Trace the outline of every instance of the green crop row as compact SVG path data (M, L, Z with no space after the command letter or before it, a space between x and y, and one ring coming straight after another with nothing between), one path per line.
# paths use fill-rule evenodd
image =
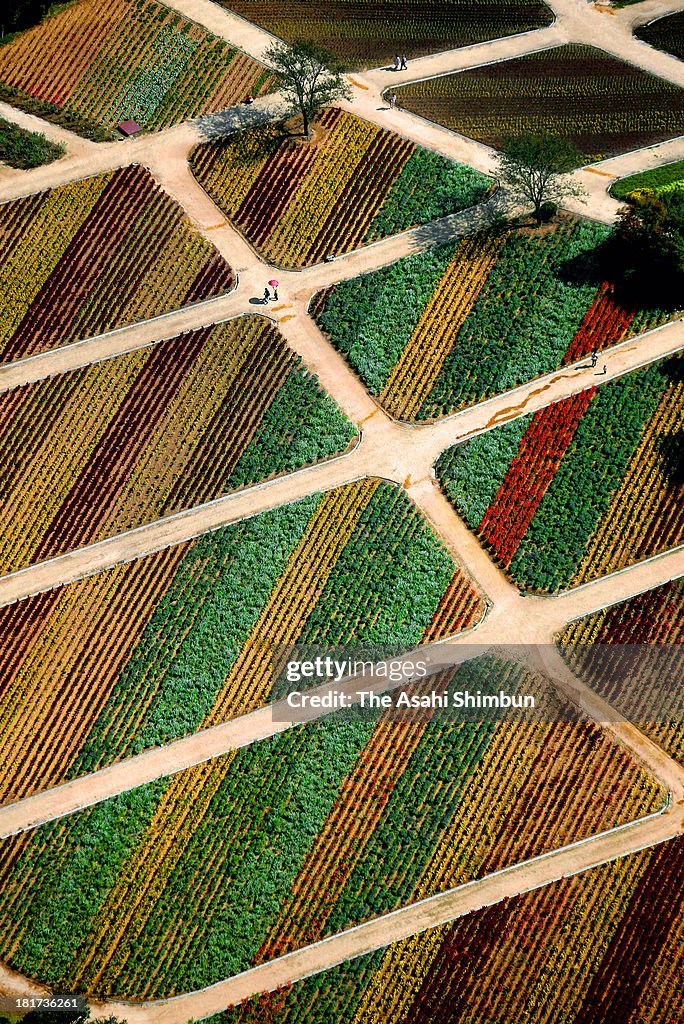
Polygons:
M626 199L635 190L645 189L660 191L669 187L684 187L684 160L671 163L623 178L618 179L611 187L610 192L617 199Z
M369 228L365 241L367 243L404 231L418 224L425 224L475 205L484 199L491 184L490 180L479 172L463 164L456 164L428 150L417 148L406 164Z
M28 131L0 118L0 161L18 169L27 169L37 167L51 162L63 155L64 149L61 145L51 142L42 134Z

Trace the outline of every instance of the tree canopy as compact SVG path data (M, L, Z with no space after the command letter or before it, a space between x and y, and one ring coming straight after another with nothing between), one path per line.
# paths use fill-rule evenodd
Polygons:
M684 190L674 189L659 194L649 190L642 190L631 195L629 203L619 211L615 230L619 240L624 244L629 266L643 270L650 266L651 273L671 275L680 275L684 273Z
M547 133L526 133L505 139L499 159L499 174L503 183L518 201L527 206L531 204L537 224L543 223L545 203L557 205L570 196L580 197L584 190L570 179L569 175L582 161L582 157L570 141L559 136Z
M345 80L338 58L309 41L298 41L291 45L279 42L271 45L265 52L264 57L276 72L282 94L294 113L299 112L303 119L303 134L309 136L310 122L318 109L339 99L351 99L351 92Z

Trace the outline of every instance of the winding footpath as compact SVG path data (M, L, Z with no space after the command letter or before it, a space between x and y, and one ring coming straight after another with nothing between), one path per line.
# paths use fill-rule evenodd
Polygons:
M264 262L221 213L192 176L187 160L194 146L214 133L237 131L280 115L284 106L277 95L153 135L119 142L94 144L0 104L0 114L64 144L66 155L51 165L28 172L0 174L0 202L137 161L150 169L167 193L179 202L195 228L211 241L239 274L238 287L230 294L0 368L1 390L158 342L186 330L247 313L261 312L273 318L290 344L359 429L359 441L350 453L0 578L0 605L49 589L310 494L368 476L380 476L402 485L487 598L487 615L474 630L428 649L445 664L457 664L497 644L544 644L539 666L570 699L613 733L646 766L670 794L663 812L513 867L365 923L198 992L156 1002L92 1004L96 1020L112 1013L131 1023L179 1024L211 1014L256 992L283 985L500 900L674 837L684 831L684 770L574 677L553 647L554 637L569 621L684 575L684 550L673 551L555 597L523 597L498 568L437 488L432 465L445 448L594 384L599 385L684 347L684 323L677 321L605 351L607 374L598 376L581 361L433 424L415 425L393 421L373 399L307 313L310 299L319 289L389 263L440 240L461 237L486 223L490 213L486 205L393 237L305 271L287 273ZM0 809L0 837L14 834L292 727L285 708L266 707ZM573 41L593 44L684 87L684 64L633 38L634 26L684 7L684 0L651 0L617 11L591 6L583 0L550 0L556 19L548 28L415 60L401 82L459 70ZM353 112L448 157L492 174L497 163L493 150L401 110L389 110L382 91L398 80L387 68L351 75ZM575 175L586 191L586 202L572 208L610 224L619 205L607 193L615 178L684 156L684 139L676 139L581 169ZM209 0L166 0L169 6L260 60L273 38ZM46 990L5 967L0 967L0 992L36 996ZM281 282L281 303L270 308L255 304L265 281L276 273Z

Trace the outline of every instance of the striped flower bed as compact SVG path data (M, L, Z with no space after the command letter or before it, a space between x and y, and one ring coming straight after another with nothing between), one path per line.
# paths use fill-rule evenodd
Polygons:
M482 200L490 187L490 179L466 166L455 164L336 107L324 110L314 122L312 142L292 138L277 126L242 134L237 138L198 147L192 157L192 168L199 182L265 258L281 266L299 267L315 264L329 255L347 252L361 245L466 208Z
M157 129L241 102L250 92L256 95L273 87L273 77L264 66L154 0L77 0L0 48L0 96L9 102L87 135L100 138L120 122L133 119L145 128Z
M233 272L214 248L190 226L180 206L167 196L144 167L133 165L0 205L0 360L10 362L230 291L235 283Z
M682 491L677 443L681 427L683 388L680 360L675 359L585 391L446 451L437 462L437 473L449 499L521 587L546 591L579 585L679 545L683 541L681 510Z

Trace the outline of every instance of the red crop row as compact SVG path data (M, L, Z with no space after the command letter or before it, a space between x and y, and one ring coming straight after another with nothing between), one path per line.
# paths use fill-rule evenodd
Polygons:
M509 565L536 512L543 497L553 478L583 416L596 391L593 387L544 408L535 414L520 443L517 454L511 463L497 492L477 529L505 566Z
M618 343L626 335L636 312L628 309L616 298L614 285L604 281L599 289L563 359L563 364L566 365L592 353Z
M291 141L285 138L250 188L235 214L235 221L241 226L256 245L263 245L318 154L317 148L313 145L292 147ZM338 108L327 108L320 116L317 123L323 131L330 131L341 117L342 111Z

